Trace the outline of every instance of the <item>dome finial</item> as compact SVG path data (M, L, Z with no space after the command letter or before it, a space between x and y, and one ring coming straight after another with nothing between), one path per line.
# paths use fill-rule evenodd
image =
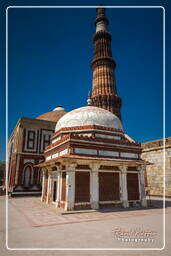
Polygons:
M58 105L55 109L52 110L54 111L61 110L65 110L64 109L62 105Z
M88 95L88 100L87 101L88 105L92 105L91 92L89 90Z

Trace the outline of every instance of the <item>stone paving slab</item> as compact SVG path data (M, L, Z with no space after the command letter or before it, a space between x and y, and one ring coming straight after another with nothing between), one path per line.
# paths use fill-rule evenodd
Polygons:
M86 222L97 221L116 218L128 218L136 216L145 216L155 214L161 214L163 210L159 208L153 209L149 209L122 211L124 210L118 211L100 211L80 213L70 214L63 215L61 210L54 207L54 205L48 205L40 202L40 198L24 198L23 200L14 198L8 200L9 204L15 207L27 220L32 227L38 227L67 224Z

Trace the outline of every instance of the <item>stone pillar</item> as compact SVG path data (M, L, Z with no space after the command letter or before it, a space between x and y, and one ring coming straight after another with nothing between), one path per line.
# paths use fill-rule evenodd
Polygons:
M50 185L50 177L48 172L48 178L47 185L47 189L46 202L48 205L49 201L49 193L50 187L49 189Z
M120 183L121 189L121 198L123 207L125 208L129 207L128 197L127 184L127 166L121 166L119 169L121 170L121 174L120 172L121 177L120 179L121 185Z
M46 172L43 168L42 172L43 172L42 186L42 192L41 197L41 201L44 201L45 193L45 188L46 176Z
M146 166L144 165L140 166L138 168L139 174L138 172L139 184L139 192L140 196L141 206L146 207L147 207L147 203L145 191L145 172Z
M66 199L65 210L74 210L75 196L75 169L76 165L75 164L71 164L66 166Z
M46 202L47 204L51 201L52 197L52 175L51 171L48 170L48 182L47 195Z
M61 170L59 177L60 175L59 184L60 184L59 189L59 201L61 201L62 195L62 172Z
M90 198L91 208L94 209L98 209L99 207L99 183L98 172L100 165L98 164L91 164L90 166L91 170L90 175Z
M61 173L60 169L58 169L57 180L57 194L56 203L56 207L60 207L60 202L61 196L60 191L61 193Z

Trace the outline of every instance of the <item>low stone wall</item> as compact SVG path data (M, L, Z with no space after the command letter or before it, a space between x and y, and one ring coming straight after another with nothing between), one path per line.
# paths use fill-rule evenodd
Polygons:
M163 143L163 139L142 143L142 153L141 157L150 163L147 167L147 181L148 189L150 190L150 194L153 195L161 196L163 195L163 191L164 185L163 187L164 169L164 160L165 162L165 188L166 196L170 196L171 198L171 137L165 139L165 159L164 156Z

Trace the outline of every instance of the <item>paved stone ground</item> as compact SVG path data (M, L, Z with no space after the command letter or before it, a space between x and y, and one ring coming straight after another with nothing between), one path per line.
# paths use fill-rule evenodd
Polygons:
M15 198L9 199L9 204L15 207L16 210L20 212L24 216L25 216L30 225L34 227L38 227L54 225L58 225L75 223L95 221L118 218L127 218L135 216L144 216L156 214L162 214L162 208L155 209L151 209L148 213L147 209L143 210L138 209L138 210L133 209L129 211L124 210L117 210L107 211L103 210L94 212L77 213L73 214L61 215L62 211L54 207L54 205L48 205L40 202L40 198L36 198L24 198L24 201L20 198Z
M29 198L15 198L9 199L9 221L8 246L15 250L9 250L5 249L5 210L1 211L1 220L3 220L3 224L0 229L1 241L2 241L1 246L2 249L0 255L45 255L49 256L54 255L124 255L155 255L170 255L171 247L168 241L171 236L169 217L171 216L171 201L167 200L166 217L166 247L164 250L156 251L106 251L92 251L91 248L159 248L163 247L162 235L162 202L160 199L152 201L152 204L158 208L151 209L128 211L99 212L81 213L65 215L61 215L61 211L57 211L53 206L48 206L39 202L40 198ZM145 231L152 231L156 232L155 238L153 242L138 241L138 242L118 241L112 230L118 227L126 231L142 229ZM18 251L13 248L57 248L62 248L90 248L88 251L32 251ZM0 197L1 207L3 210L5 207L5 197Z

